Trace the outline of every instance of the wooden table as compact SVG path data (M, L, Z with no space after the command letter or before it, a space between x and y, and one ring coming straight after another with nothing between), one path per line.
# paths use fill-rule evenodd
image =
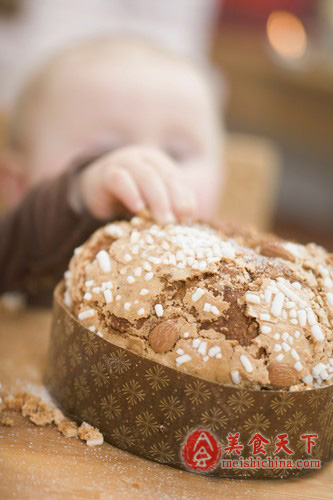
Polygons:
M201 498L256 499L262 498L315 499L332 499L333 477L333 462L322 470L302 479L268 481L250 480L225 480L200 476L157 464L137 457L117 449L106 443L99 447L90 448L77 439L67 439L62 436L52 427L38 428L19 415L14 415L15 424L13 428L0 427L0 498L39 499L65 498L104 499L108 498L121 499L125 497L139 499L197 499ZM42 389L42 375L45 363L51 314L47 311L28 311L2 316L0 323L0 380L6 389L17 390L25 389L41 393Z

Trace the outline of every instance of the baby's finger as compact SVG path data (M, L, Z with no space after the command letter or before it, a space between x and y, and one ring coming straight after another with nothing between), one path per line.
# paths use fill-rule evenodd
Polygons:
M146 207L138 187L135 181L129 172L121 168L115 168L106 174L106 188L110 194L111 194L116 198L128 209L133 213L137 213L141 211Z
M183 184L177 179L167 179L166 183L168 190L171 204L173 211L178 219L192 219L196 217L197 213L197 208L195 198L192 192Z
M179 173L179 167L163 153L158 151L154 151L149 154L148 152L141 156L145 163L151 165L160 176L167 187L172 210L178 219L188 219L195 218L196 214L196 202L193 193L181 181Z
M172 212L172 209L167 188L160 176L152 167L143 164L141 165L132 166L131 172L136 181L142 196L146 204L156 221L163 224L174 222L175 218Z

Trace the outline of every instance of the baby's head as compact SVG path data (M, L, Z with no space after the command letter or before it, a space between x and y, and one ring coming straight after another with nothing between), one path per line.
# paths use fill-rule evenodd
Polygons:
M192 187L197 197L202 214L207 216L213 211L222 163L220 146L222 137L217 104L210 79L203 70L189 61L142 41L123 39L103 39L84 43L64 51L46 64L28 84L17 103L10 126L8 147L2 162L2 173L5 196L17 203L29 188L44 179L59 174L70 165L111 151L127 145L140 144L161 149L178 163L186 183Z

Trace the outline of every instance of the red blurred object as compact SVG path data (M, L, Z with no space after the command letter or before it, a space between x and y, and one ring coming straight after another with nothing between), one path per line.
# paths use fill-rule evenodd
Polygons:
M223 0L223 6L221 20L225 24L246 24L249 26L265 26L267 19L271 12L278 10L284 10L294 14L306 23L307 21L311 21L316 15L318 4L318 0L234 0Z

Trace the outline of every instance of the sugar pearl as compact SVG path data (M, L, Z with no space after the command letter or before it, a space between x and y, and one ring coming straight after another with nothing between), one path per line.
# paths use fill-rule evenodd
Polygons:
M317 363L312 369L312 374L314 377L318 377L319 374L325 369L325 365L322 363Z
M113 299L113 296L111 290L107 289L102 293L104 293L104 297L106 302L106 304L111 303Z
M207 342L203 341L202 341L200 344L198 349L198 353L204 356L205 354L206 356Z
M66 306L70 308L72 305L72 301L68 290L66 290L64 294L64 302Z
M140 234L137 230L133 230L130 237L130 242L133 244L137 243L140 238Z
M81 320L87 319L93 317L95 314L95 310L91 309L87 310L82 312L78 314L78 319Z
M216 306L212 306L211 309L212 314L216 315L214 316L219 316L220 314L219 310L218 309Z
M144 278L146 282L147 281L150 281L153 277L153 272L150 272L146 273Z
M200 261L198 265L198 269L201 271L204 271L205 270L207 265L205 261Z
M143 266L146 271L151 271L152 269L152 267L150 263L148 262L144 262Z
M134 272L135 276L139 277L139 275L140 277L142 273L142 269L141 267L137 267Z
M247 293L245 296L245 301L249 303L260 304L260 297L256 295L251 293Z
M324 380L328 380L330 377L327 372L326 370L323 370L320 374L321 379Z
M223 256L229 258L234 259L235 257L235 252L230 243L224 242L223 242L221 246L221 252Z
M141 289L139 294L142 296L146 295L150 292L148 291L150 290L143 288Z
M251 363L247 356L243 355L241 355L240 358L240 360L246 372L251 373L253 372L253 368Z
M269 334L272 330L272 328L270 326L264 325L260 327L262 333L265 334Z
M311 327L311 331L315 339L319 341L323 341L324 340L324 336L322 331L319 325L317 324L316 324Z
M220 352L220 347L218 346L214 346L210 348L208 352L209 357L213 357Z
M304 383L310 385L308 384L312 384L313 380L313 376L312 378L311 374L309 374L303 377L302 378L302 379Z
M176 362L179 366L180 365L191 360L191 356L188 355L188 354L184 354L176 358Z
M158 316L156 317L162 317L164 312L163 310L163 306L160 304L156 304L154 307L156 315Z
M230 375L231 375L232 382L237 385L240 384L241 378L240 379L240 374L238 370L233 370Z
M298 372L302 371L303 367L303 365L299 362L301 361L296 361L294 365L294 367Z
M306 313L307 311L307 319L310 326L312 326L316 324L317 323L317 319L311 308L307 308Z
M300 358L300 357L296 351L295 349L291 349L290 353L291 355L294 359L299 360Z
M275 296L272 303L271 312L275 317L279 317L281 314L284 301L284 296L282 292L278 292Z
M268 289L266 289L264 293L265 302L268 304L270 304L272 297L272 291Z
M102 290L109 289L113 288L113 285L111 281L105 281L107 282L103 282L102 285Z
M210 304L206 302L203 307L203 311L208 313L211 312L211 306L212 308L211 304Z
M103 273L107 273L111 271L111 264L110 259L108 253L104 250L102 250L97 253L96 258L100 269Z
M307 318L306 311L301 309L297 311L297 315L299 323L299 324L301 327L305 327L307 322Z
M114 238L119 238L122 236L123 232L123 230L119 227L114 224L108 224L105 228L105 232L109 235Z
M282 348L285 352L289 352L291 348L290 347L286 342L282 342Z
M197 288L193 294L192 295L192 302L197 302L205 293L205 291L201 288Z

